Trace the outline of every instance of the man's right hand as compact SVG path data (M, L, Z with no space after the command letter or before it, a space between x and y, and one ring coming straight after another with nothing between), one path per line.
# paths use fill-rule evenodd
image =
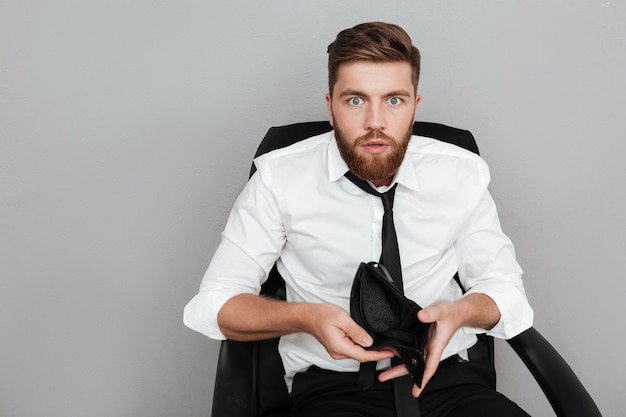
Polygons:
M272 338L295 332L306 332L312 334L325 348L333 359L341 359L350 358L362 362L368 362L389 359L395 355L389 350L365 350L373 343L372 339L363 328L354 322L348 313L338 306L330 303L318 304L301 302L297 303L274 300L251 294L240 294L227 301L221 309L218 315L218 322L223 333L228 339L243 341L259 340Z
M394 356L393 352L386 350L377 351L363 349L372 345L373 340L369 334L353 320L347 312L341 308L333 304L325 303L327 304L310 304L312 312L310 319L310 327L307 331L316 337L319 342L323 345L333 359L344 359L349 358L354 359L360 362L366 362L377 361L390 358Z

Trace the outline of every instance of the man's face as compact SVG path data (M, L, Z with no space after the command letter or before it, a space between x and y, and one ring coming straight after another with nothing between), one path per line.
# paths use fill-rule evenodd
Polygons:
M334 128L339 150L343 159L354 174L373 183L377 186L389 185L401 163L411 136L413 122L420 97L414 93L410 63L402 62L376 63L364 61L356 61L341 65L331 98L330 94L326 95L327 107L330 121Z

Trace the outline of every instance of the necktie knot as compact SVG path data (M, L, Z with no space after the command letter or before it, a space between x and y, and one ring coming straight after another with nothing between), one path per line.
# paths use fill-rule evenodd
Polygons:
M381 199L383 204L383 206L385 213L387 213L393 210L393 206L395 194L397 183L392 187L392 188L387 191L383 193L377 193Z
M393 185L390 189L383 193L379 192L375 189L366 181L354 175L352 172L348 171L345 175L349 180L359 188L368 193L376 196L381 198L383 205L384 211L387 212L392 211L397 183Z

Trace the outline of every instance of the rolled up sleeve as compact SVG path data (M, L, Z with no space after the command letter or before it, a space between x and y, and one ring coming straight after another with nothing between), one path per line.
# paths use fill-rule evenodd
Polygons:
M502 231L498 217L496 207L488 191L485 191L474 212L470 222L455 244L459 267L459 276L468 294L475 293L485 294L491 298L498 307L501 317L498 323L486 333L492 336L505 339L511 338L532 326L534 314L528 302L522 280L522 270L516 260L514 247L509 238ZM479 329L463 328L466 333L484 333L486 330Z
M235 203L222 236L222 240L211 261L202 280L199 291L184 308L183 321L186 326L214 339L222 340L226 338L219 327L217 317L220 310L229 299L242 293L259 294L261 287L277 258L284 243L284 231L278 216L275 200L257 172L248 183Z

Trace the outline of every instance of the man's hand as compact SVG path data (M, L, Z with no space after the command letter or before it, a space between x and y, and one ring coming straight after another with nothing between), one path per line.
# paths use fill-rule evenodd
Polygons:
M418 312L418 319L424 323L432 323L428 340L424 349L425 359L425 367L421 389L414 384L412 391L413 397L418 397L437 370L443 351L456 331L464 326L479 328L490 329L499 321L500 315L498 308L491 298L483 294L470 294L453 303L444 302L425 308ZM384 381L403 376L409 374L405 365L399 365L380 374L379 380Z
M310 327L307 331L315 336L320 343L324 346L333 359L340 359L351 358L361 362L366 362L377 361L390 358L394 356L393 352L386 350L377 351L363 349L372 345L373 341L370 335L354 321L346 311L335 305L331 304L315 305L317 313L311 316Z
M243 341L261 340L276 337L295 332L306 332L312 334L325 348L333 359L351 358L361 362L377 361L390 358L395 355L389 350L371 351L364 348L372 345L373 341L366 331L353 321L349 314L340 307L330 303L320 304L302 302L296 303L274 300L250 294L241 294L233 297L225 303L218 315L218 322L223 333L229 339Z

